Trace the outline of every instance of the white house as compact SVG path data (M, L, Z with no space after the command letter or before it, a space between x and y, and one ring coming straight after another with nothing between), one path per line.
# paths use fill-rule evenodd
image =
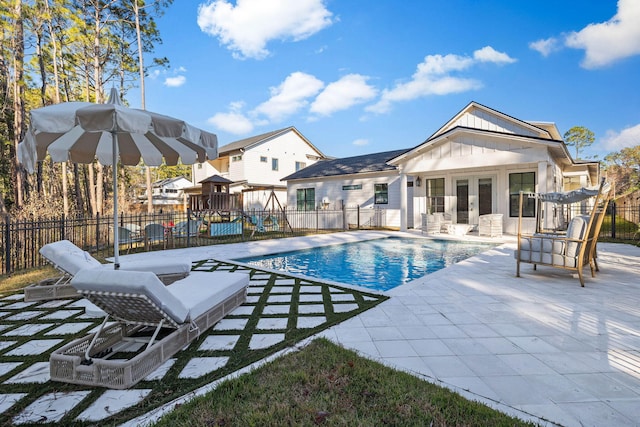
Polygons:
M516 233L520 190L531 192L567 191L582 186L596 186L599 179L599 162L573 161L555 124L547 122L523 121L472 101L423 143L410 149L319 162L285 178L288 188L287 205L302 210L321 208L337 208L356 205L387 209L386 224L403 230L421 225L421 213L440 213L454 224L466 224L477 228L481 215L494 214L502 215L502 232ZM524 207L524 226L528 231L534 229L536 208L534 202ZM546 217L547 225L552 225L556 218Z
M440 212L451 217L452 223L477 225L482 214L503 214L503 232L515 234L517 229L519 192L545 192L569 190L578 186L596 186L599 179L599 163L579 161L572 159L562 138L554 123L520 120L472 101L424 142L390 160L389 164L398 168L402 188L406 189L409 179L415 182L412 205L406 200L401 200L401 229L407 228L412 220L416 222L422 213ZM524 209L524 226L530 230L535 226L536 203L532 200ZM544 220L552 223L555 218L549 217Z
M192 182L183 176L168 178L154 182L152 185L152 203L155 209L161 209L177 211L178 210L184 210L186 202L186 198L184 190L192 186ZM144 194L138 196L138 199L141 204L147 204L147 193L145 189Z
M237 141L228 144L219 148L219 158L202 164L193 165L193 186L214 174L231 180L230 190L232 194L242 193L243 205L244 210L271 208L265 204L273 199L269 197L273 192L281 205L286 197L286 186L281 182L281 178L313 164L317 161L326 158L324 154L319 150L294 127L288 127Z
M339 159L322 160L282 179L287 182L287 204L290 209L294 207L298 210L333 209L359 206L361 210L374 209L382 209L386 211L386 225L400 227L400 203L401 181L396 166L391 165L387 162L408 150L404 149ZM409 182L409 187L404 190L408 192L407 201L412 201L412 189Z

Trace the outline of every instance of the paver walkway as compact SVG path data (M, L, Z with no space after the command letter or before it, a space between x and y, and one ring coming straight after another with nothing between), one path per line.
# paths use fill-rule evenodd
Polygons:
M595 279L587 275L584 289L569 271L523 265L521 278L515 278L514 244L507 244L390 291L391 299L371 310L336 326L325 333L335 341L368 357L454 389L466 396L513 415L570 427L587 426L640 426L640 248L629 245L600 243L598 261L600 271Z

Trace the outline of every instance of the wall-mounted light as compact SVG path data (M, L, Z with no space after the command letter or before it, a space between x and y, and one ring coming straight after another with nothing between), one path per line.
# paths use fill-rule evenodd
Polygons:
M422 182L422 179L419 177L418 176L415 180L415 185L418 187L420 187Z

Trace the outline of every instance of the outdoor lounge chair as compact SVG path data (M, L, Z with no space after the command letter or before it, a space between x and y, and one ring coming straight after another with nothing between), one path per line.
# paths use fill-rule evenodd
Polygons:
M164 244L164 246L166 249L165 228L162 224L154 223L149 223L144 228L144 236L145 246L148 251L154 244L159 242Z
M177 238L186 238L187 236L192 237L197 237L199 234L200 227L202 223L202 220L192 220L186 221L178 222L175 226L173 230L173 236Z
M146 377L177 352L186 346L246 300L246 292L249 282L249 274L224 272L210 273L199 272L166 287L152 272L83 269L70 282L84 297L107 313L103 322L97 332L73 341L54 351L50 357L50 372L52 380L85 385L122 389L130 388ZM108 324L109 319L115 319L116 323Z
M600 230L612 192L609 186L602 183L596 195L592 210L589 215L578 215L572 218L565 233L558 233L538 232L531 235L525 235L520 232L520 218L518 237L518 245L515 254L517 267L515 276L520 277L520 263L533 263L535 271L537 265L541 265L571 270L577 272L581 286L584 287L583 268L588 265L591 270L592 278L598 270L596 245ZM521 207L523 195L521 194Z
M46 280L27 286L24 291L24 301L33 301L63 298L75 298L79 296L76 291L68 282L79 270L88 268L113 269L113 264L102 264L88 253L68 240L62 240L44 245L40 250L40 254L62 274L59 278L53 280ZM128 261L121 262L120 270L149 271L154 273L167 285L190 274L191 266L190 259L173 258L160 260Z

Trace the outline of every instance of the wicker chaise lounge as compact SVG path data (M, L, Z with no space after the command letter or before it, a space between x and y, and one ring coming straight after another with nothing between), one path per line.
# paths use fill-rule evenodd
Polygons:
M80 271L70 283L87 299L105 311L107 315L98 331L83 338L75 340L53 352L50 357L50 372L52 380L94 386L100 386L117 389L127 389L142 380L175 354L245 301L250 276L245 273L193 273L188 277L166 286L151 272L85 269ZM109 319L115 319L115 323L108 325ZM114 354L118 360L109 360ZM140 342L145 344L141 349Z
M26 287L24 291L24 301L33 301L64 298L74 298L79 296L77 292L68 282L82 269L90 268L113 269L113 264L102 264L88 253L68 240L61 240L43 246L40 250L41 255L61 273L60 278L38 282ZM165 258L161 260L121 261L120 270L147 271L153 272L166 284L188 276L191 269L190 259L184 258L173 258L169 260Z

